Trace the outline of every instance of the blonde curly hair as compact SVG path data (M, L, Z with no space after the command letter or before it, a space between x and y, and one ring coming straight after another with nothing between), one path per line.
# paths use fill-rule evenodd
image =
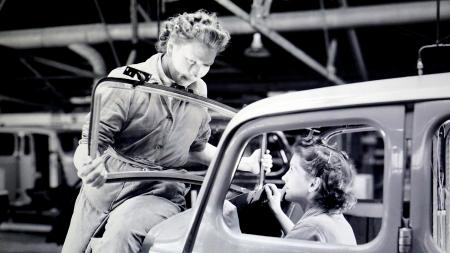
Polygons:
M215 49L219 52L224 51L230 39L230 35L221 25L217 19L217 16L213 13L209 13L204 10L200 10L193 13L184 13L171 18L166 22L164 24L159 36L159 40L156 46L157 51L163 53L167 52L167 42L172 38L177 41L182 40L191 40L195 39L198 41L203 43L209 47Z

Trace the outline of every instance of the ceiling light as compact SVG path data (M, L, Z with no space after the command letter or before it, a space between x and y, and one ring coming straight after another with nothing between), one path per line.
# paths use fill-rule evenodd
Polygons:
M244 54L249 57L261 58L265 57L269 57L270 55L269 51L263 46L260 33L254 33L253 35L253 39L251 44L250 47L245 50Z

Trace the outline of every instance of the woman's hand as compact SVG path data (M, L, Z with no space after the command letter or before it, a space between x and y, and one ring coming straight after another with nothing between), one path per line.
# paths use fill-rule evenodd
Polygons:
M104 156L99 156L93 160L87 155L87 144L80 144L77 148L74 157L74 163L77 170L77 174L82 180L84 184L90 185L97 188L101 187L106 181L107 176L107 172L104 163Z
M106 169L104 165L104 160L102 156L100 156L95 159L83 164L78 170L77 174L82 180L84 184L90 185L97 188L101 187L106 181L107 177L107 173Z
M277 212L282 212L281 206L280 203L283 197L282 190L278 189L276 185L272 184L266 184L264 187L264 189L266 193L270 208L276 213Z
M246 171L250 172L254 174L259 174L260 172L260 161L262 167L266 173L270 172L273 165L272 157L269 150L266 150L266 153L262 155L260 159L261 153L261 149L258 149L253 152L251 156L247 157L243 157L239 165L238 169L242 171Z
M290 231L291 231L294 226L294 224L290 218L284 213L281 207L280 203L283 197L284 193L284 189L278 189L276 185L272 184L268 184L264 186L264 187L267 197L267 198L269 202L268 203L278 221L279 221L284 232L286 234Z

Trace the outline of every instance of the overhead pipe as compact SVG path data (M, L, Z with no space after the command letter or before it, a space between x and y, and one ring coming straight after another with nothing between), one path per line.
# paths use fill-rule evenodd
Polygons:
M94 82L94 84L102 77L106 75L106 65L104 60L100 53L97 50L90 46L85 44L69 44L68 48L82 57L88 61L88 62L92 67L92 69L95 75Z
M93 78L93 88L97 83L102 77L106 76L106 65L104 59L98 51L92 47L86 44L71 44L68 48L81 56L88 61L91 66L95 76ZM84 105L90 103L90 96L83 97L73 97L69 99L72 104Z
M273 13L265 19L267 28L279 32L314 30L322 29L325 25L329 29L335 29L402 24L435 21L435 2L424 1L419 2L343 8L327 9L323 15L320 11L303 11L279 13ZM89 44L102 43L108 41L108 35L103 24L90 24L86 25L67 26L6 31L0 32L0 45L16 48L34 48L66 46L75 43L84 43ZM255 32L251 25L237 17L221 17L224 27L233 34L250 34ZM129 24L106 25L110 37L114 40L124 40L129 41L132 37L132 30ZM145 39L157 39L157 22L144 22L139 24L138 37ZM450 19L450 1L443 1L441 5L441 20Z

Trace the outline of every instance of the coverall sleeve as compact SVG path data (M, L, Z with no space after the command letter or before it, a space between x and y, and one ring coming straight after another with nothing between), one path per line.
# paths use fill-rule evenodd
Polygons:
M203 119L198 133L198 134L196 138L190 147L190 152L198 152L203 151L210 137L211 133L211 129L209 124L211 120L211 118L209 114L205 108Z
M114 144L116 135L120 134L128 119L128 114L131 102L134 94L134 90L125 88L116 88L105 86L99 86L96 93L101 93L101 103L99 127L99 150L102 154L109 146ZM82 128L82 138L80 143L88 143L88 138L90 119L90 114L88 114L85 122Z

